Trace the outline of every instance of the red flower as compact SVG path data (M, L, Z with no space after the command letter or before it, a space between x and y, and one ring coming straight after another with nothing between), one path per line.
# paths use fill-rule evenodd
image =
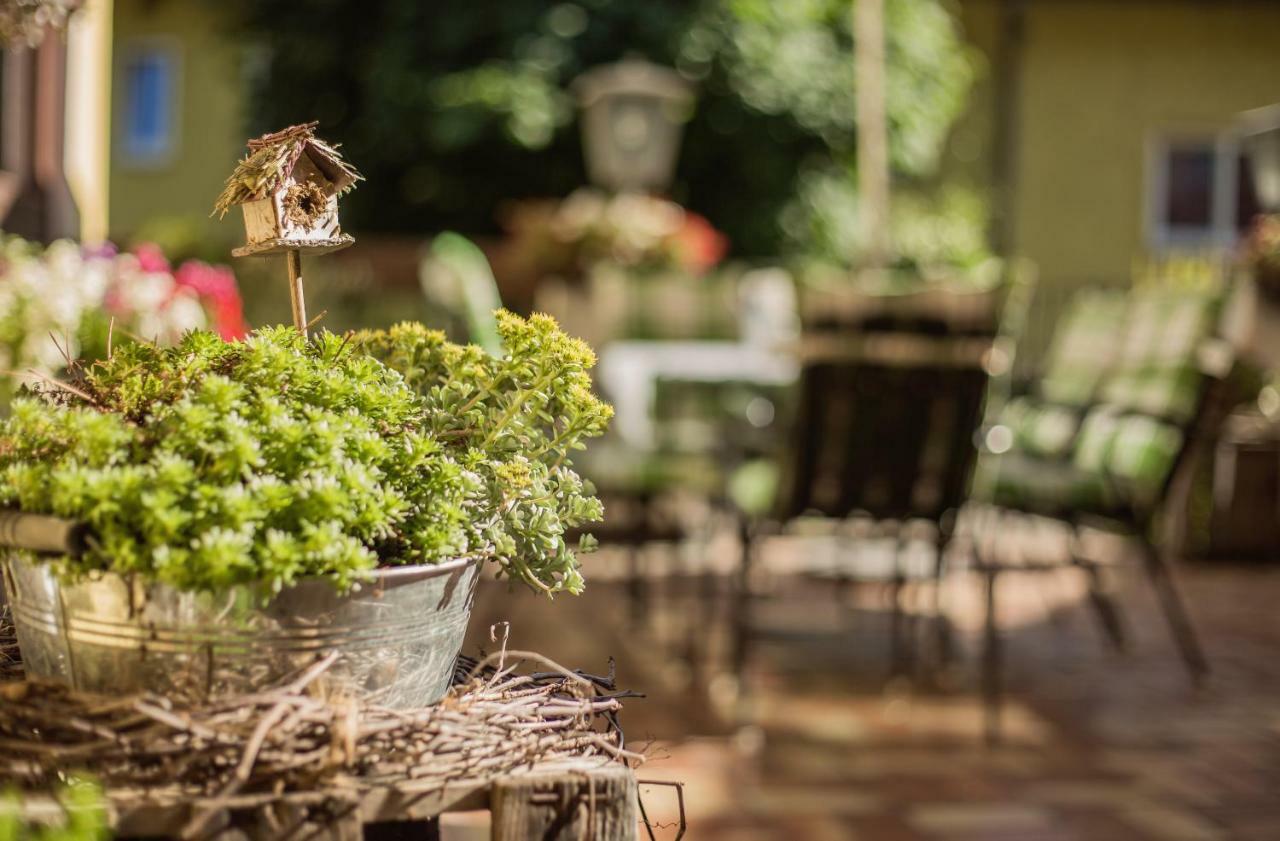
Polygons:
M159 246L153 243L141 243L132 250L138 260L140 268L145 272L161 272L168 273L170 269L170 263Z
M686 269L694 273L703 273L718 264L727 253L729 244L727 238L710 224L706 218L698 214L685 211L683 225L673 238L678 260Z
M249 331L243 316L243 306L234 274L228 266L213 266L198 260L188 260L182 264L174 274L176 287L189 289L196 294L212 318L214 330L225 340L241 339Z

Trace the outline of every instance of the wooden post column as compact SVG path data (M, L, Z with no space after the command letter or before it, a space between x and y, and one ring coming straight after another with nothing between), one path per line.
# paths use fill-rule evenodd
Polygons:
M14 46L3 50L3 88L0 92L0 129L3 133L3 158L0 162L0 229L43 243L79 235L79 218L64 169L66 86L66 47L60 34L49 32L38 47Z
M857 0L853 14L856 82L855 97L859 212L865 240L865 255L850 255L874 271L884 270L890 260L890 171L886 106L886 80L884 0Z

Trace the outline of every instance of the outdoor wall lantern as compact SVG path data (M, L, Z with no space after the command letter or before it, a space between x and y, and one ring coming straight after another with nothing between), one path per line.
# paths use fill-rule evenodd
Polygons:
M616 63L592 68L573 82L573 90L581 107L584 151L589 178L595 185L614 191L665 191L672 181L684 124L691 114L694 98L692 86L675 71L638 59L625 59Z
M1241 142L1244 150L1249 157L1256 195L1264 211L1271 213L1280 212L1280 103L1244 112L1240 115L1241 131Z

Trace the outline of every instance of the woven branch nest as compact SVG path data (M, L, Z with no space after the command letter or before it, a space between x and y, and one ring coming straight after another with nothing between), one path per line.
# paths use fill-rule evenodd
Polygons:
M317 696L312 687L337 656L323 657L287 685L190 708L151 694L125 698L88 695L52 683L19 679L16 669L0 670L0 789L49 790L68 772L91 774L107 788L163 803L203 797L226 802L256 793L275 795L326 788L356 792L412 780L416 791L487 782L503 775L550 763L640 763L644 757L627 749L615 715L630 692L617 692L611 678L571 672L535 653L503 650L480 661L459 657L452 689L437 706L407 711ZM547 672L519 675L514 670L523 662L541 663Z
M349 192L363 176L339 154L337 143L332 145L314 136L314 130L318 123L312 122L293 126L248 141L249 154L240 161L215 203L214 213L221 217L234 206L262 199L279 189L292 172L302 155L307 154L316 168L332 182L339 196Z

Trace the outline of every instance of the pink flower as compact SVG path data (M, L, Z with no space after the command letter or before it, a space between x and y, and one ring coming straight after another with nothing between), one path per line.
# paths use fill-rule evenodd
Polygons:
M86 259L99 258L114 258L118 253L117 247L109 241L105 241L93 247L86 246L82 247L82 254Z
M182 264L173 275L178 288L192 290L211 314L215 329L222 338L229 340L242 338L248 331L243 315L243 306L234 274L228 266L213 266L198 260L188 260Z
M159 246L153 243L143 243L133 248L133 253L137 258L141 269L145 272L170 272L170 264Z

